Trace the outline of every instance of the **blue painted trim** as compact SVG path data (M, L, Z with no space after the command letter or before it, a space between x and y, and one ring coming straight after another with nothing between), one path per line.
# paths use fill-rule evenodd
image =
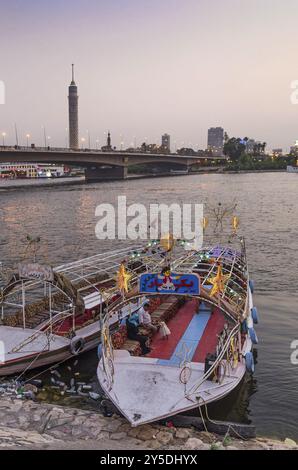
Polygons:
M183 359L185 350L187 349L187 355L188 361L191 361L194 355L198 345L201 339L208 322L211 315L210 309L202 302L198 313L194 315L183 335L176 347L170 359L166 360L160 358L157 362L158 365L163 365L179 367L179 366Z

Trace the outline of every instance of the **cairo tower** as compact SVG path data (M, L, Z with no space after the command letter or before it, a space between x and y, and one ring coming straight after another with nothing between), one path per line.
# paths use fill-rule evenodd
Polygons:
M78 119L78 100L77 87L74 80L74 64L72 64L72 80L69 89L68 102L69 100L69 145L70 149L74 149L75 150L79 148L79 142Z

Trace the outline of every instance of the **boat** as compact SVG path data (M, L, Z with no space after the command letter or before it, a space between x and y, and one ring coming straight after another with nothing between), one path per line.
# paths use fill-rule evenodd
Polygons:
M292 173L298 173L298 166L296 166L288 165L287 168L287 172Z
M239 385L246 373L254 373L253 345L259 342L253 325L258 322L258 313L253 304L253 283L249 277L244 238L237 235L235 229L224 245L221 239L205 245L199 250L185 250L185 241L176 241L170 251L164 251L157 240L153 243L153 255L151 241L145 249L145 258L139 251L136 256L144 260L137 282L133 283L127 291L123 291L121 301L107 309L102 318L100 356L97 372L99 383L106 396L133 427L165 419L207 405L228 395ZM109 326L110 317L127 304L144 297L149 304L152 324L163 326L154 333L140 325L139 332L148 338L149 353L142 356L139 342L129 339L127 335L127 319L123 322L117 332L111 333ZM170 334L165 337L160 334L165 324ZM124 263L122 270L129 273L129 267ZM232 224L237 225L237 220L234 216Z
M0 284L0 376L5 376L21 373L28 370L61 362L97 347L101 339L100 330L100 313L106 309L108 304L113 305L120 297L116 284L116 274L123 258L131 252L131 248L126 247L80 260L53 268L47 264L26 259L13 270L9 271ZM121 318L127 316L136 305L128 302L126 307L110 316L109 323L111 329L117 329ZM131 265L131 272L134 272L135 260ZM31 245L34 240L30 239Z

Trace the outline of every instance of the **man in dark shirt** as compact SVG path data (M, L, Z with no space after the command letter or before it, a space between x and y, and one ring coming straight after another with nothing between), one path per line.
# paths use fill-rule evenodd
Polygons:
M139 333L139 329L138 314L133 314L126 320L127 334L128 338L132 340L138 341L140 343L142 354L144 355L148 354L151 350L152 349L148 348L146 344L148 340L148 337L144 335L140 335Z

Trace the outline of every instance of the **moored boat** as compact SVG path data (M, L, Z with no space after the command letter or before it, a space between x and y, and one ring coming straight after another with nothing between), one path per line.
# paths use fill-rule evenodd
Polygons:
M298 166L296 166L288 165L287 168L287 172L292 173L298 173Z
M33 262L20 263L16 269L10 273L0 287L0 376L21 373L27 370L60 362L97 347L100 341L100 314L108 305L117 301L120 297L116 284L116 273L122 259L130 253L131 249L125 248L98 255L54 268L50 266ZM134 306L128 303L126 307L110 316L109 323L111 329L117 329L122 316L127 315ZM134 272L133 262L131 271Z
M247 371L254 372L253 346L258 340L253 324L258 322L256 309L253 304L253 284L249 277L244 239L233 233L226 244L217 243L206 246L197 251L185 252L178 242L170 253L156 250L161 256L159 263L146 260L136 285L123 294L121 302L106 311L102 318L102 337L101 356L97 372L99 382L106 395L133 426L160 420L204 405L223 398L238 386ZM150 341L150 351L142 356L140 341L129 339L129 319L124 322L117 333L111 334L108 327L110 316L129 302L145 296L149 305L152 324L161 328L155 332L140 326L139 333L148 338L147 347ZM165 337L160 334L165 324L169 334ZM151 242L146 249L151 249Z

